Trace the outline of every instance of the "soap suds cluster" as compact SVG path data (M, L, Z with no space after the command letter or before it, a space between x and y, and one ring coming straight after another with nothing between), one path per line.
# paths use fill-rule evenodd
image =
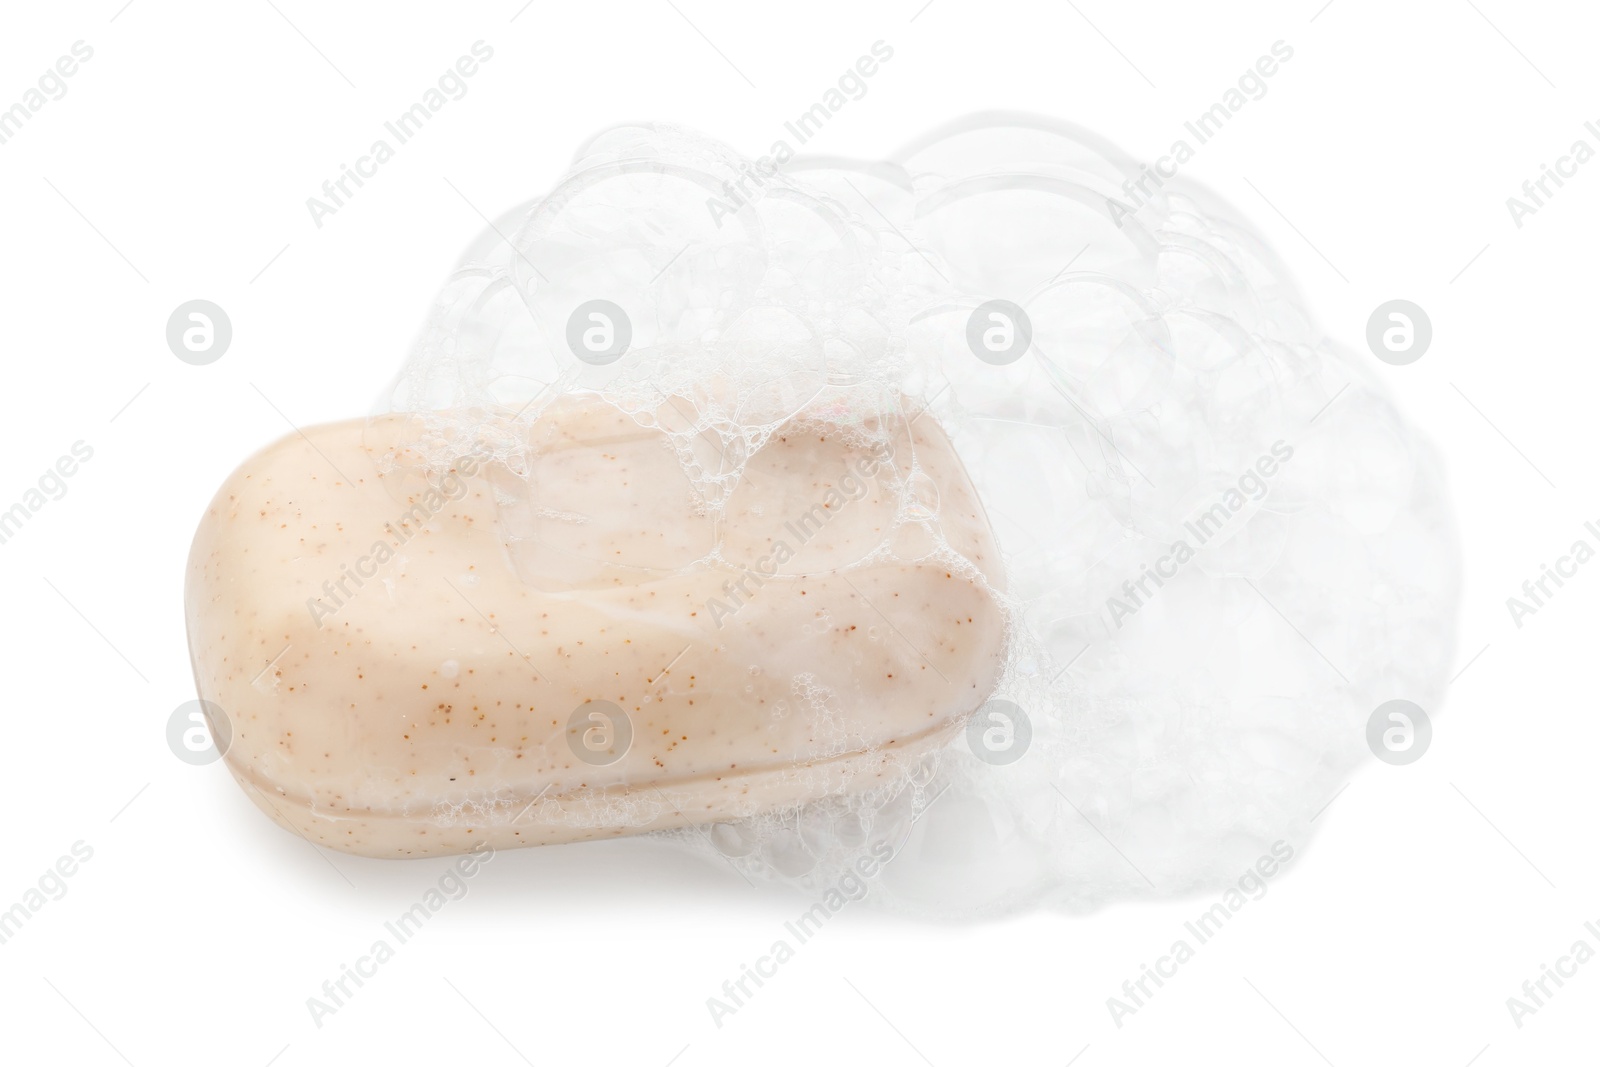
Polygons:
M1403 422L1366 365L1315 328L1283 264L1230 206L1181 176L1164 184L1129 218L1109 210L1139 164L1087 131L1033 117L986 114L927 135L882 164L795 158L733 211L711 208L750 163L724 146L675 126L623 126L593 140L552 192L495 220L447 283L393 392L393 410L413 414L414 442L386 462L441 470L474 448L494 457L504 513L539 508L534 477L540 414L576 394L599 396L661 439L691 484L700 512L717 520L779 434L814 425L869 449L925 417L945 430L972 479L1003 554L1004 583L983 583L1008 613L1006 667L993 694L1023 708L1032 734L1022 758L998 764L961 734L933 755L885 755L885 773L875 787L666 836L761 877L816 891L886 842L896 855L870 889L874 900L918 913L967 917L1042 906L1072 909L1218 887L1281 840L1299 848L1314 816L1366 756L1363 725L1376 706L1397 696L1436 708L1453 650L1458 571L1452 522L1436 457ZM919 536L924 554L979 582L983 573L939 537L939 508L909 455L891 542ZM574 309L600 299L624 311L632 338L614 362L587 361L568 341ZM986 360L972 345L993 300L1025 309L1031 344L1015 361ZM814 716L820 732L847 748L851 730L797 670L792 702L751 714ZM646 822L655 803L648 794L592 815ZM725 536L689 565L728 564Z

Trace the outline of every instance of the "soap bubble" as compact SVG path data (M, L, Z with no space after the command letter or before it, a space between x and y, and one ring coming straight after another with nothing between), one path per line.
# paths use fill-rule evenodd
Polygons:
M925 417L948 434L1001 550L1003 579L979 578L1006 615L1005 669L977 705L1026 709L1015 748L997 753L1001 719L973 719L934 752L902 755L867 789L818 776L812 800L661 836L759 878L817 892L887 847L895 858L869 881L872 900L915 913L966 918L1044 906L1078 911L1120 899L1172 896L1224 885L1280 843L1302 848L1316 814L1366 759L1371 710L1397 698L1438 709L1453 651L1459 562L1439 460L1399 416L1372 367L1317 330L1281 261L1230 204L1179 176L1118 222L1108 205L1140 167L1109 142L1070 125L1023 115L978 115L927 135L882 163L805 159L753 162L701 135L670 125L625 125L591 140L553 191L496 219L444 287L391 396L415 433L384 462L440 471L471 449L492 458L503 540L526 582L566 590L608 573L576 540L558 572L518 548L553 531L562 490L539 448L541 417L578 397L600 398L660 439L640 491L694 502L644 563L660 576L708 565L737 566L754 552L738 486L763 479L775 432L811 419L863 442L888 440ZM981 571L944 537L941 517L963 502L944 500L911 455L866 491L898 499L895 528L877 551ZM841 754L862 743L858 725L795 659L750 671L792 671L790 697L752 717L751 730L810 729ZM805 567L846 568L821 545Z

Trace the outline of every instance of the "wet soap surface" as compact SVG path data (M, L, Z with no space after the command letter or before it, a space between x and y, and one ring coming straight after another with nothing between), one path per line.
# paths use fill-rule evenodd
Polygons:
M998 562L989 528L959 462L933 418L919 418L872 443L822 423L794 422L752 456L722 501L707 503L661 435L600 400L567 397L534 422L525 468L466 457L442 479L384 462L410 427L397 415L307 429L251 457L222 487L195 536L187 591L191 649L201 695L227 714L233 738L225 762L247 791L271 816L319 844L374 856L409 856L592 838L740 818L904 776L924 754L942 746L991 692L1004 660Z

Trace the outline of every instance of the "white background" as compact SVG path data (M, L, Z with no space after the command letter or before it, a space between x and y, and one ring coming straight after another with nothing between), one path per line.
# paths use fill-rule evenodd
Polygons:
M1597 160L1519 230L1504 202L1600 118L1599 19L1590 4L1449 0L1120 4L953 0L761 5L744 0L432 5L98 0L94 3L9 5L0 39L0 107L11 105L78 39L95 55L0 153L5 392L0 508L11 506L79 439L95 455L1 552L7 695L0 789L10 814L0 868L0 910L13 904L80 839L94 856L0 953L0 1060L94 1064L617 1063L1151 1064L1172 1062L1492 1065L1594 1062L1600 960L1587 965L1519 1030L1504 1003L1600 919L1593 819L1599 732L1593 671L1600 564L1582 573L1518 630L1504 603L1600 516L1594 471ZM1021 108L1075 121L1152 160L1279 38L1296 56L1185 170L1249 212L1294 268L1325 330L1360 351L1371 309L1402 296L1430 312L1436 338L1421 362L1380 372L1448 460L1467 567L1458 670L1428 755L1408 768L1370 763L1320 817L1318 840L1139 1013L1114 1026L1105 1000L1169 946L1209 900L1118 906L1084 918L1040 913L972 927L927 925L848 908L719 1030L704 1001L768 947L805 902L644 842L504 853L319 1030L304 1003L436 880L440 862L391 863L320 852L263 818L219 765L187 767L165 745L166 718L193 694L180 596L189 537L216 486L248 453L289 428L371 411L449 267L483 220L550 187L580 143L609 124L658 117L691 125L758 155L880 38L895 56L809 148L879 158L926 129L978 108ZM319 231L304 203L479 38L496 53L454 102ZM226 357L204 368L177 361L163 338L171 309L198 296L224 306L236 332Z

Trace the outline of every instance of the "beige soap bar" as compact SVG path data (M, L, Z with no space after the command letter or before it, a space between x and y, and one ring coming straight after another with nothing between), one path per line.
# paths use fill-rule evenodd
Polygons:
M500 464L466 459L431 487L413 468L380 473L379 460L410 427L397 415L330 425L288 436L250 459L225 482L200 524L190 556L186 597L190 647L200 696L225 712L232 733L225 764L267 814L315 843L368 856L406 857L579 840L734 819L877 784L948 741L993 689L1004 658L998 553L974 490L936 419L924 415L874 447L821 424L797 420L753 455L720 510L706 506L666 437L598 399L564 398L526 431L532 460L516 477ZM933 553L939 536L954 553Z

